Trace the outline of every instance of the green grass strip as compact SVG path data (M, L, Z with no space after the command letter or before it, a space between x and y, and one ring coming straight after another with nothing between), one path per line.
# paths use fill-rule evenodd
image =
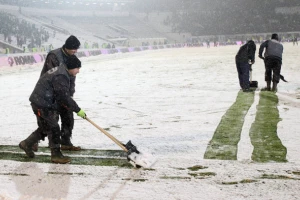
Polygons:
M88 149L84 149L80 151L62 151L64 155L71 157L71 164L78 165L85 165L106 166L132 167L128 162L126 158L126 152L119 150L106 150ZM24 151L15 145L0 145L0 160L10 160L22 162L30 162L47 163L51 163L50 148L44 147L39 147L39 151L33 159L27 157Z
M278 100L276 93L267 91L260 91L260 98L259 103L257 107L256 118L250 129L250 133L251 142L254 147L252 154L252 160L258 162L267 162L271 161L280 162L287 162L286 158L287 150L278 137L277 132L277 125L280 120L279 116L279 112L277 108Z
M78 155L85 156L83 155L94 156L99 156L118 157L126 157L126 152L119 150L109 150L91 149L83 149L79 151L62 151L64 155L65 154L70 156L74 155ZM0 145L0 152L12 152L23 153L25 152L16 145ZM38 152L49 153L50 153L50 148L43 146L39 146L38 151Z
M83 165L104 166L108 166L129 167L133 167L128 163L127 159L121 158L105 158L85 157L71 157L71 162L68 164L79 165ZM51 156L49 155L36 155L35 158L28 158L25 154L18 153L4 152L0 152L0 160L10 160L22 162L28 162L47 163L51 163Z
M244 123L244 119L249 109L254 101L254 92L244 92L240 91L235 102L227 111L223 116L217 128L216 129L212 139L211 139L204 155L205 160L206 159L232 160L237 160L237 145L240 140L241 131Z

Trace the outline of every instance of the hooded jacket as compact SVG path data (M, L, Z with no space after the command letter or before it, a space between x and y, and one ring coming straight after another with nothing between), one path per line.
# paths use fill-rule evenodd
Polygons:
M255 62L255 56L256 46L254 42L254 41L251 40L247 42L247 43L240 47L240 48L236 56L236 62L239 63L248 63L248 62L250 59L252 63Z

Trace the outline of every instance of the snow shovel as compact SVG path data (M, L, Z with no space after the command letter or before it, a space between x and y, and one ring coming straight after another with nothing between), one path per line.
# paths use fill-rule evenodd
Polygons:
M252 78L252 70L250 70L250 87L253 88L257 88L258 86L258 81L253 81Z
M156 161L156 159L150 154L144 154L137 150L136 146L132 144L130 140L126 143L128 144L124 144L118 140L113 136L105 130L96 124L91 120L87 117L86 118L87 122L88 121L103 133L118 145L121 149L127 153L127 159L134 167L139 168L143 167L146 168L150 168Z

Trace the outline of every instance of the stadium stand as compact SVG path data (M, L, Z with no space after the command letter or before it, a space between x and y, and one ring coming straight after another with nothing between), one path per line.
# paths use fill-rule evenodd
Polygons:
M25 51L24 48L30 51L45 51L60 46L68 35L75 34L85 45L81 48L105 48L113 44L119 46L144 45L155 43L182 43L216 41L232 44L234 40L243 40L252 36L258 43L267 38L273 32L283 33L283 39L288 41L292 38L299 37L299 28L300 4L299 0L291 0L287 1L281 0L264 1L256 0L227 0L223 1L217 0L145 0L141 1L131 0L96 0L84 1L80 0L68 1L59 1L43 0L39 1L25 0L21 1L15 0L0 0L0 41L2 49L11 48L10 53ZM131 41L142 41L140 42L129 42Z

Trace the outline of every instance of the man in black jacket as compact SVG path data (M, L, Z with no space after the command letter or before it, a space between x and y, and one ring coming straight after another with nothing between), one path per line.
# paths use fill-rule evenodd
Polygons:
M70 162L70 158L63 156L60 150L61 140L61 131L58 122L60 108L63 107L69 111L77 113L78 116L85 118L86 116L85 112L79 107L75 101L71 98L70 87L71 78L76 76L81 66L81 63L77 57L73 55L66 60L66 65L62 64L48 71L41 76L36 85L29 99L34 113L37 117L38 131L34 131L28 138L19 143L19 147L24 150L28 157L33 158L35 155L32 148L35 143L42 139L40 131L48 136L49 141L49 145L51 149L51 162L58 163L64 164Z
M271 37L271 40L268 40L264 42L260 45L259 52L259 58L263 59L265 64L265 80L267 84L266 90L270 91L271 89L271 81L273 81L272 90L276 92L277 90L277 86L280 80L280 75L282 62L283 46L284 45L280 44L278 34L274 33ZM265 48L264 58L262 54ZM273 78L272 75L272 71L273 73Z
M245 92L248 92L253 91L250 88L249 73L251 69L251 65L255 63L255 56L256 46L253 40L249 40L247 43L241 46L235 58L236 60L236 66L237 68L239 81L241 89Z
M40 76L44 75L48 70L52 69L61 64L65 64L67 59L75 54L80 46L80 42L75 36L71 35L71 36L67 38L64 45L60 48L50 51L47 56ZM61 119L61 130L62 134L61 147L62 150L66 150L77 151L82 149L78 146L74 146L71 141L73 126L74 128L74 121L73 112L60 106L59 111L59 115ZM76 77L70 77L70 96L73 97L75 90L75 83ZM39 129L37 131L42 135L41 138L43 141L45 136L47 135L43 134ZM34 145L34 151L37 151L38 143Z

